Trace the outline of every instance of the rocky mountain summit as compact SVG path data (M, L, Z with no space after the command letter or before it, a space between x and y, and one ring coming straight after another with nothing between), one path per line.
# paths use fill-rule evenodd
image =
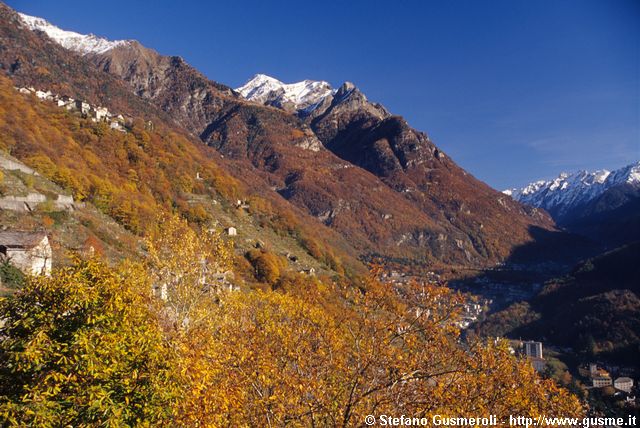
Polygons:
M328 82L308 80L286 84L272 77L262 74L257 74L244 85L235 89L241 96L250 101L279 108L297 115L308 122L333 108L341 111L372 107L371 112L382 118L390 115L380 104L369 103L365 95L351 82L345 82L337 89L332 88Z
M327 97L331 97L335 91L328 82L307 80L290 84L286 84L272 77L262 74L258 74L243 86L236 89L245 99L267 105L277 107L292 112L298 112L301 114L308 114L320 106Z

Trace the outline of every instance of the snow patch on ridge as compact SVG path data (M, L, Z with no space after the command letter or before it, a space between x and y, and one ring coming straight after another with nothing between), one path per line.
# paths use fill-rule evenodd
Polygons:
M91 53L102 54L116 47L131 43L126 40L111 41L92 34L86 35L70 31L63 30L55 26L44 19L19 13L21 20L30 30L34 31L38 30L44 32L54 41L65 48L78 53L82 55L86 55Z

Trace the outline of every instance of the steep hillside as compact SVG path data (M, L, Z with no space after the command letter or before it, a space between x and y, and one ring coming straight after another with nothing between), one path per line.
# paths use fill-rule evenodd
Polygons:
M462 245L477 254L488 257L501 252L501 247L513 247L527 240L532 226L548 228L553 224L545 213L534 210L528 210L519 204L515 204L469 174L458 166L432 142L426 134L412 129L402 117L389 115L381 106L369 102L363 94L354 86L346 84L339 89L328 108L310 121L311 127L327 147L342 158L362 167L379 177L390 187L441 224L447 224L463 236Z
M291 107L307 109L306 122L316 135L297 117L236 100L189 67L182 64L169 68L153 64L167 64L167 57L158 56L152 61L147 60L148 49L141 62L131 46L122 46L92 58L97 65L127 80L137 93L152 99L166 111L188 113L188 117L207 117L209 122L204 128L188 118L185 124L199 130L201 139L234 160L250 162L255 171L273 181L280 194L352 240L361 251L397 256L416 254L421 258L427 255L448 263L481 264L498 260L508 255L513 248L531 239L528 229L533 225L550 228L552 223L543 213L529 212L470 176L438 150L424 135L413 130L400 118L390 117L383 107L369 103L357 89L346 84L333 94L321 81L266 93L265 102L290 111ZM315 135L326 147L342 161L324 152ZM188 91L178 83L185 79L193 84ZM314 101L325 105L332 100L324 111ZM367 170L379 179L363 173L360 168Z
M56 268L70 263L72 254L77 253L85 255L92 253L97 254L112 262L119 261L126 257L135 258L140 254L139 238L134 235L90 203L70 201L68 191L62 188L18 161L0 152L0 230L25 231L43 231L48 235L52 250L52 265ZM0 274L0 297L8 293L16 285L10 281L4 282ZM64 198L64 203L58 202Z
M44 58L54 63L64 62L65 55L83 63L83 71L90 62L100 71L85 74L99 76L107 74L123 79L140 101L147 99L225 157L217 160L253 192L258 192L277 205L284 199L342 235L363 255L373 254L450 264L488 265L504 259L517 247L532 240L531 227L551 228L552 224L543 212L530 211L470 176L433 145L425 135L412 129L400 118L390 116L383 107L371 103L354 87L346 85L325 101L322 108L303 120L282 110L245 101L229 88L211 81L177 57L166 57L129 40L105 51L87 52L82 48L76 49L78 55L53 49ZM5 7L3 24L14 35L27 32L20 46L33 50L32 45L49 47L51 43L46 35L16 22L16 17ZM38 67L53 68L48 62L27 69L4 67L18 81L41 81L32 77ZM52 54L60 54L61 58L53 61Z
M6 132L3 136L4 148L24 159L43 152L57 168L63 168L73 185L79 183L93 191L97 188L91 181L108 179L109 189L120 196L108 199L105 208L125 204L125 212L133 213L134 223L128 223L127 214L119 219L130 228L138 228L135 222L143 218L141 225L154 213L154 204L175 207L192 218L202 217L202 205L190 189L207 193L205 200L218 200L231 209L238 198L253 201L248 210L231 210L235 219L243 211L249 211L252 239L264 241L260 230L292 239L293 245L288 251L298 254L310 254L322 263L337 266L347 265L356 270L363 268L355 259L357 253L343 237L318 223L306 213L288 202L272 190L272 185L261 177L240 170L234 180L223 165L227 160L200 143L164 112L135 94L123 81L95 68L83 58L51 41L44 33L31 31L10 8L0 4L0 65L17 86L30 86L106 106L112 111L131 117L132 132L127 135L104 130L102 125L88 123L79 126L75 117L67 122L66 113L56 108L44 108L48 104L35 102L29 107L19 102L24 99L7 82L3 82ZM129 169L141 174L138 169L145 161L148 177L140 178L146 188L156 188L131 197L126 193L132 188L123 184L130 182ZM110 145L103 145L103 139L116 140L123 150L117 154ZM8 66L17 57L31 58L17 67ZM165 169L165 179L154 175L158 167ZM104 163L104 168L95 171L96 158ZM141 164L139 154L145 152L145 160ZM113 160L124 153L126 160ZM51 137L62 144L51 144ZM95 156L90 156L85 152L94 151ZM196 181L198 172L204 178ZM289 244L282 243L283 252ZM216 218L209 213L204 218ZM146 124L151 118L150 129ZM114 169L110 162L118 164Z
M505 247L513 247L530 237L532 225L549 229L551 222L545 213L525 208L504 197L460 168L431 142L426 135L411 128L403 118L391 115L382 105L370 102L358 88L348 81L335 91L330 91L325 82L306 81L287 85L267 76L258 75L237 91L250 100L291 110L291 104L283 105L281 99L292 99L296 114L304 120L328 149L346 161L367 170L379 178L389 187L447 230L469 261L475 257L489 258L502 253ZM417 234L402 237L408 240L429 240L428 236ZM310 91L317 87L325 90Z
M296 114L308 124L327 148L343 159L372 173L434 220L452 230L459 247L471 250L468 255L488 257L501 251L500 246L512 246L526 241L535 227L550 228L551 222L546 213L515 204L469 174L458 166L437 147L426 134L412 129L402 117L391 115L381 104L371 102L353 83L346 82L337 90L327 90L325 82L306 81L288 85L263 75L258 75L237 91L250 100L287 109L278 103L280 98L296 100ZM322 91L303 90L316 87L326 89Z
M0 151L9 152L72 194L77 200L90 202L134 233L142 233L161 211L177 211L199 227L220 229L232 226L237 229L236 247L241 255L259 242L262 247L280 254L294 254L296 261L290 267L293 271L313 267L318 271L358 271L362 269L350 247L328 228L314 224L294 207L273 204L249 191L217 164L212 157L218 155L208 147L190 142L187 138L156 123L153 130L146 128L142 120L134 120L127 132L109 129L105 123L97 123L28 94L22 94L15 90L6 78L0 78ZM242 200L243 207L235 207L238 199Z

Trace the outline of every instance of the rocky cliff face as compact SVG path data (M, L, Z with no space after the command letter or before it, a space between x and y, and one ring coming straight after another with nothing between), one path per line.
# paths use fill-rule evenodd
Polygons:
M187 129L194 133L200 132L222 111L226 111L235 105L238 97L230 88L208 80L178 56L163 56L137 42L132 42L125 45L118 46L106 52L87 55L86 59L100 69L125 81L133 90L135 94L152 102L173 117Z
M345 83L336 92L322 84L306 83L296 86L296 96L291 96L291 87L269 93L263 101L278 108L244 100L236 91L208 79L178 57L166 57L135 42L126 42L104 52L92 52L73 58L74 63L88 64L128 85L132 94L150 102L224 156L223 162L239 178L258 189L270 189L267 198L283 198L342 234L363 254L377 254L421 260L428 258L451 264L487 265L507 257L514 248L532 239L530 233L531 227L552 228L552 222L542 211L530 210L473 178L438 149L425 134L412 129L401 117L393 116L381 106L370 102L353 84ZM51 43L44 33L36 36L40 44Z
M311 108L298 108L295 113L305 121L328 149L341 158L374 174L393 190L440 224L446 224L453 235L458 234L456 241L463 248L474 248L469 254L493 254L504 242L510 245L526 239L530 226L550 227L551 222L546 213L518 205L476 179L459 167L434 144L427 135L412 128L402 117L391 115L382 105L370 102L364 94L352 83L346 82L336 91L327 92L319 99L315 98ZM267 77L253 79L243 87L242 95L254 101L268 103L270 92L259 83ZM505 228L505 221L510 223L509 228ZM256 96L259 87L261 96Z
M456 242L470 260L476 254L487 256L501 252L504 245L513 246L527 239L531 226L551 227L552 223L545 212L525 208L502 195L466 172L436 146L425 133L415 130L400 116L392 116L380 104L371 103L353 84L345 83L337 92L328 107L323 111L317 110L314 117L306 120L327 148L342 158L371 172L430 217L458 232L462 239L458 238Z

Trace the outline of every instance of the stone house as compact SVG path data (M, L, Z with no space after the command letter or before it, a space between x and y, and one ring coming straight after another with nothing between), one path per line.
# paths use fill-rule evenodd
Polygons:
M79 111L82 114L88 114L91 108L90 104L84 101L80 100L75 100L75 109Z
M0 231L0 258L7 261L26 274L37 275L50 275L52 267L52 250L47 235L43 232L4 231Z
M226 228L225 231L226 232L228 236L237 236L237 229L234 227L233 226Z
M53 100L53 94L49 91L45 91L37 90L35 93L36 97L43 100Z
M90 110L90 114L93 120L96 121L100 121L105 120L109 117L111 116L111 115L107 108L103 107L92 107Z
M110 125L110 129L119 131L124 132L126 132L126 130L123 125L119 122L117 121L111 121Z
M64 108L67 110L72 110L75 108L76 104L76 100L70 97L69 96L68 99L64 100L64 98L63 99L65 102ZM68 97L65 97L66 98Z
M75 99L72 98L68 96L61 96L56 98L56 103L58 107L63 107L68 110L75 108L75 103L76 103Z

